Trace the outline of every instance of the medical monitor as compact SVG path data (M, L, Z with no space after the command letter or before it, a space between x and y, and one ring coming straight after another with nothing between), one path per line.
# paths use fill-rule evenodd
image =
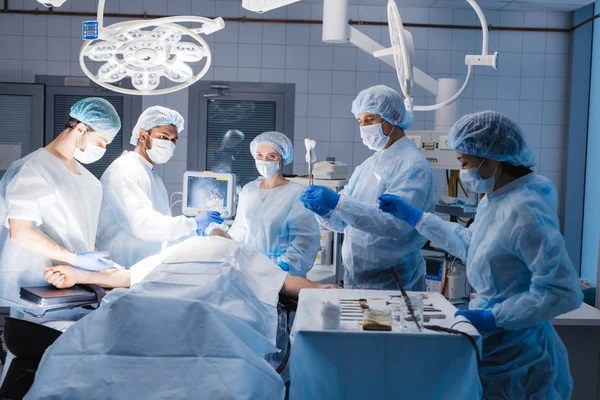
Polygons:
M225 219L232 218L235 213L235 206L236 188L235 175L230 173L197 172L191 171L187 171L184 175L183 208L183 214L187 216L194 216L203 211L219 211Z

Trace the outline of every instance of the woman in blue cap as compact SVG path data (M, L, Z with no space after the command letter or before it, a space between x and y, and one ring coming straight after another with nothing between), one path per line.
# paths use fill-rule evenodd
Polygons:
M266 132L257 136L250 144L250 149L255 161L256 167L262 178L247 184L241 192L235 222L228 234L234 239L246 243L269 257L283 270L295 276L305 277L313 265L320 247L320 233L318 223L311 213L305 209L299 199L303 191L303 186L289 181L283 177L282 168L293 161L293 144L284 134L277 132Z
M44 285L44 267L57 263L66 263L89 270L101 270L109 267L104 258L109 254L95 252L95 240L99 217L102 192L100 182L80 163L91 163L101 158L106 148L121 128L121 122L115 108L107 101L100 98L86 98L72 106L68 122L59 136L48 145L11 164L0 183L0 297L8 307L25 303L19 297L20 287Z
M395 196L385 195L380 197L380 208L415 227L424 236L466 262L468 279L479 295L469 304L469 310L456 313L467 318L483 334L483 353L481 373L485 399L570 399L573 386L566 349L551 324L552 318L580 307L583 297L578 278L566 251L557 216L557 192L550 180L534 173L531 168L535 163L533 152L525 141L519 126L507 117L497 112L487 111L464 116L449 130L449 146L455 150L462 167L460 172L462 181L471 191L486 195L479 205L474 223L469 228L442 220L433 214L423 212Z

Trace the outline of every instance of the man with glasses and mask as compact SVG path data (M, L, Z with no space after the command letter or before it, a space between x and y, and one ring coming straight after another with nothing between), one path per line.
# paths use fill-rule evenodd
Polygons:
M56 139L46 146L11 164L0 182L0 282L0 298L5 306L12 307L25 304L19 295L20 287L44 285L44 267L64 263L88 270L102 270L112 267L105 259L110 254L94 251L102 194L100 182L80 163L87 164L98 161L121 128L121 121L114 107L106 100L99 98L86 98L72 106L65 128Z
M97 238L98 248L111 253L111 259L121 265L129 267L164 248L170 242L191 235L202 235L205 228L212 222L220 224L223 220L218 212L204 212L193 218L182 216L172 217L168 194L164 184L154 168L158 164L163 164L172 159L179 133L184 129L184 119L178 112L162 107L156 106L149 108L143 112L132 132L131 144L136 146L135 151L125 153L111 164L101 178L104 195Z

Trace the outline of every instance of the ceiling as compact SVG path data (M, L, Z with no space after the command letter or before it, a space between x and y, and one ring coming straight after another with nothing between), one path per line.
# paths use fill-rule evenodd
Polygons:
M483 10L501 10L524 11L568 12L595 2L592 0L476 0ZM396 0L398 7L415 7L438 8L471 8L466 0ZM350 4L354 5L385 6L388 0L349 0ZM324 0L301 0L307 3L322 3Z

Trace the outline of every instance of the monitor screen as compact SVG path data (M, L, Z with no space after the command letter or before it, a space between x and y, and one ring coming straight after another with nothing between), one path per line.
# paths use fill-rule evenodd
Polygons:
M439 273L443 265L443 261L439 260L435 260L429 259L426 258L426 274L429 275L437 276Z
M186 203L186 207L202 210L208 210L222 212L227 209L227 205L228 179L224 177L200 176L188 176L188 189Z

